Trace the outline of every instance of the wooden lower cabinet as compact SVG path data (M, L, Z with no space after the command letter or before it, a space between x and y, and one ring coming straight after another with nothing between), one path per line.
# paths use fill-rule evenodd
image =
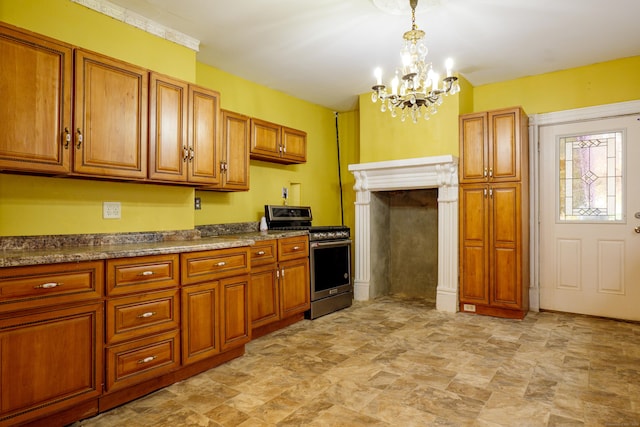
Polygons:
M256 338L301 320L304 316L304 312L310 309L310 291L309 244L307 235L303 235L258 242L253 248L251 254L251 280L249 297L250 301L250 312L252 336Z
M182 303L182 363L186 365L220 353L219 318L220 305L219 288L219 281L214 281L185 287L181 291Z
M179 350L180 342L178 329L167 333L138 340L128 341L122 344L111 346L106 350L106 378L105 389L109 392L137 384L143 381L155 378L161 375L172 371L180 366L180 354Z
M251 317L251 327L255 329L279 320L280 318L280 300L276 264L252 268L251 279L250 297L251 305L250 309Z
M102 301L62 308L52 307L42 310L5 316L0 321L0 353L1 357L0 384L0 426L15 425L73 407L101 395L103 380L102 345L103 339L103 305ZM97 412L97 399L94 411Z
M310 308L309 259L305 257L291 261L287 261L280 263L280 298L281 314L283 318L297 314L303 313Z
M528 217L523 211L523 192L521 183L501 183L492 185L478 184L468 184L460 188L460 310L510 318L523 318L528 310Z
M62 426L87 418L214 367L244 354L244 344L251 340L249 246L217 250L23 267L0 268L0 427L27 424Z
M225 279L222 279L220 284L221 290L222 314L221 329L221 350L225 351L231 348L247 343L251 338L251 331L249 323L249 274Z

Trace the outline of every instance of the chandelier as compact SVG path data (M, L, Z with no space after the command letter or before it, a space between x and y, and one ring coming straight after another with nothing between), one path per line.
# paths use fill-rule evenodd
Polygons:
M375 104L378 100L382 103L380 108L382 112L390 111L392 117L396 117L400 111L403 123L409 116L415 124L422 115L426 121L436 113L438 108L443 103L442 96L459 93L460 89L458 78L452 75L453 60L449 58L445 63L446 75L440 84L440 76L434 72L431 63L425 62L428 50L424 42L425 32L418 29L415 20L415 10L417 6L418 0L409 0L412 14L412 28L403 34L404 44L401 50L402 66L396 69L395 75L391 81L391 93L387 92L387 88L382 82L382 71L380 67L375 70L376 83L372 88L372 100Z

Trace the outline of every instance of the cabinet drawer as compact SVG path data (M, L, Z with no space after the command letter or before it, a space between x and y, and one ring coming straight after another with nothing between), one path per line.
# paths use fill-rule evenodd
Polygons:
M171 332L107 348L106 353L107 362L106 371L106 391L111 391L126 387L167 373L179 367L179 331Z
M240 248L234 248L181 254L181 266L182 284L187 285L224 277L227 277L249 273L249 247L242 247Z
M179 314L178 289L163 291L112 299L107 301L106 308L107 317L106 322L106 339L109 344L148 335L156 334L160 332L178 328L180 318Z
M4 268L0 269L0 312L28 308L93 299L102 297L104 284L104 265L102 261L94 261L90 262L51 264L45 265Z
M299 236L284 238L278 240L278 260L283 261L292 259L296 259L309 256L309 245L308 236L304 235L305 236Z
M250 250L251 258L251 266L255 266L269 264L277 262L276 240L269 240L267 241L261 241L252 246Z
M166 255L139 257L108 260L106 265L107 271L107 295L118 295L159 289L167 287L177 286L179 283L178 261L179 257L178 253Z

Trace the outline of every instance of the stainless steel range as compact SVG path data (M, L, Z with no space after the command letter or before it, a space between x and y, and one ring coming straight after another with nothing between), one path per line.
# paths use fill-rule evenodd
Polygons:
M351 250L350 229L345 226L312 226L312 213L310 207L296 206L265 205L265 216L269 230L308 230L310 243L310 283L311 309L304 314L306 318L314 319L352 305L353 297L353 288L351 278Z

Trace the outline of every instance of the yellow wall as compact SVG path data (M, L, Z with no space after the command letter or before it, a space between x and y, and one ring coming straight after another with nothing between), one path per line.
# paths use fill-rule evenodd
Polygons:
M474 111L482 111L520 105L529 114L544 113L640 99L640 56L637 56L565 70L480 86L474 88Z
M4 174L0 174L0 236L54 234L102 233L191 229L196 225L234 222L259 221L264 204L280 204L281 187L299 183L298 202L313 207L315 225L337 224L340 220L335 119L332 111L266 88L198 63L192 50L157 37L67 0L0 0L0 21L57 39L219 91L222 107L303 130L308 133L308 164L287 166L251 160L251 191L241 193L202 192L189 188L142 184ZM103 201L120 201L122 205L122 220L102 220L102 205ZM202 198L202 211L193 211L193 200L196 195Z

